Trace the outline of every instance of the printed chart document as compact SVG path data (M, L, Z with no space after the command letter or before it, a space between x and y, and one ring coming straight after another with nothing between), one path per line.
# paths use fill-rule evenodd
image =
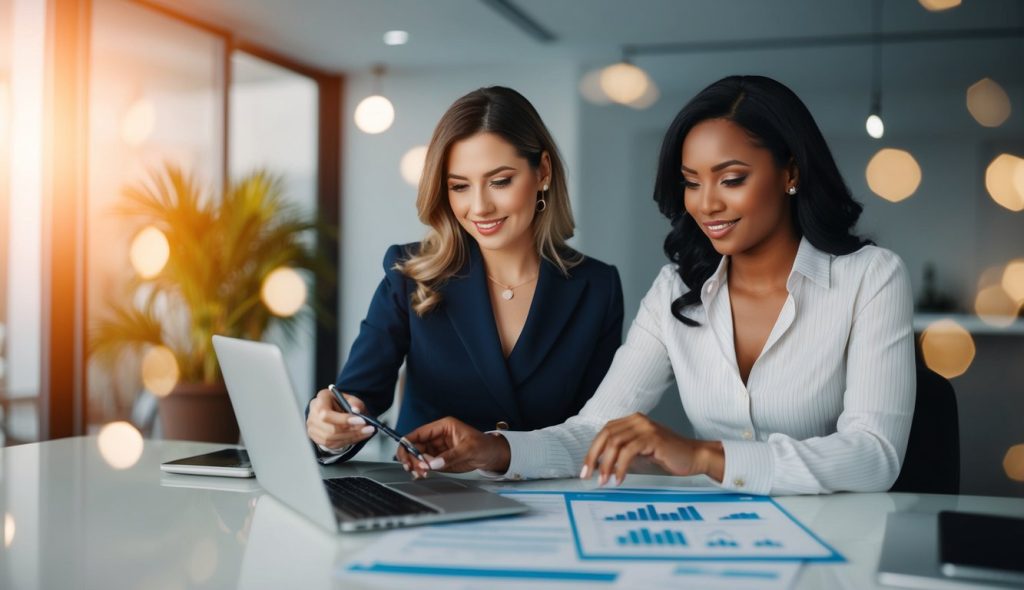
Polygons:
M585 560L624 559L638 560L765 561L844 561L839 554L787 513L769 497L732 494L693 494L580 492L565 494L579 556Z
M531 512L521 516L412 528L390 532L339 568L338 576L347 579L358 575L359 583L384 588L393 588L412 583L411 575L430 588L450 588L454 589L520 587L528 584L530 588L633 588L637 587L731 589L788 589L799 571L800 561L772 563L742 562L727 563L701 562L681 563L610 559L582 559L568 511L568 494L564 492L537 491L533 492L507 492L502 494L531 506Z

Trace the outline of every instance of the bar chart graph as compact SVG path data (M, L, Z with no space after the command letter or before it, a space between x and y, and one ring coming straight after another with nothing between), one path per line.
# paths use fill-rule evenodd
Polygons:
M719 493L649 493L633 490L617 492L591 491L566 493L565 498L578 552L583 559L698 560L770 559L775 560L832 560L836 554L784 511L770 497Z
M720 520L760 520L761 517L755 512L738 512L720 518Z
M612 515L605 518L608 521L701 521L704 519L694 506L690 505L686 506L680 506L672 511L659 513L653 504L649 504L621 513Z
M653 532L647 528L641 528L636 530L630 530L624 535L617 537L618 544L622 546L634 546L639 545L643 546L664 545L670 545L683 546L687 545L686 538L682 532L666 529L660 532Z

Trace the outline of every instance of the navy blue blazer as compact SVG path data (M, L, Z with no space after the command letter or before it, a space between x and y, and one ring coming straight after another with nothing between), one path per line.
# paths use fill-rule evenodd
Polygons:
M510 430L531 430L558 424L578 413L602 380L622 339L623 295L617 268L588 257L564 276L554 264L542 259L534 297L521 335L506 360L502 350L489 295L487 278L478 244L468 239L470 255L463 268L438 289L443 298L441 304L420 318L410 304L416 284L393 267L416 251L418 244L392 245L383 259L385 275L377 289L348 358L335 384L340 390L364 400L371 415L379 415L392 405L399 368L406 361L406 380L397 429L403 435L424 424L446 416L455 417L482 431L494 430L498 422L506 422ZM343 459L360 450L356 446Z

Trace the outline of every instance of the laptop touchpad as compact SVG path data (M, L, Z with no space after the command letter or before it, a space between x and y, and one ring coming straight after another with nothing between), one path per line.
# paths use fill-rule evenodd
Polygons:
M423 496L470 492L476 490L457 481L446 479L426 479L428 480L396 484L387 484L391 487L402 492L419 496Z

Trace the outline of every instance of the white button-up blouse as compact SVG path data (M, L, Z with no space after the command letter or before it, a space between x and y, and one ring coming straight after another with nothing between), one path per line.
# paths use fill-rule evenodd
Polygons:
M724 257L716 272L701 286L701 303L683 311L702 325L690 328L671 315L670 305L687 290L672 264L664 266L641 304L640 309L603 382L579 414L562 424L531 432L499 432L509 440L511 452L509 479L576 476L591 442L607 421L654 408L674 377L684 409L699 439L722 441L725 453L724 487L754 494L810 494L840 491L885 491L896 481L906 448L915 402L915 375L911 285L905 266L894 252L870 245L848 255L832 256L802 240L787 282L788 297L745 386L737 366L727 274L729 257Z

